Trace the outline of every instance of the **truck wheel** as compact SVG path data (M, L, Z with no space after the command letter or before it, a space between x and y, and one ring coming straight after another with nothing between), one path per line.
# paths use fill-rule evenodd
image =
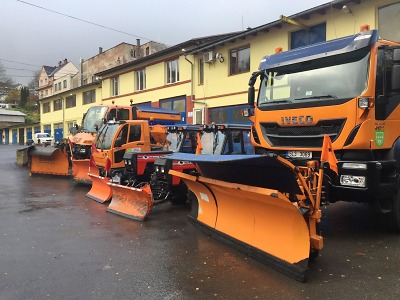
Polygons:
M388 221L389 229L394 231L400 233L400 184L398 181L396 192L392 199L391 212L390 210Z
M171 190L173 194L173 197L171 197L170 202L175 205L182 205L186 203L188 199L187 198L187 191L188 191L187 187L183 182L182 180L181 180L178 186L172 187Z

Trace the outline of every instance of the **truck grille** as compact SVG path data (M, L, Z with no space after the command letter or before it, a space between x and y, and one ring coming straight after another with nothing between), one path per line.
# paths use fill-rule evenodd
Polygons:
M347 119L331 119L329 120L322 120L313 126L285 126L283 127L274 122L260 123L263 136L271 146L278 147L306 147L304 148L313 147L321 147L323 142L323 138L326 133L328 135L333 143L339 135Z

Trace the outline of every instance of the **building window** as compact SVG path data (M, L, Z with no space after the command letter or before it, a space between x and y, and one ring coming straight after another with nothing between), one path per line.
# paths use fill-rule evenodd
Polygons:
M174 83L179 81L179 62L177 58L176 60L174 60L166 62L166 82L167 84Z
M204 83L204 61L202 58L198 60L199 77L199 85L203 85Z
M58 85L58 90L61 90L61 82L59 82Z
M145 69L143 69L136 72L136 90L138 91L145 90L146 88L146 74Z
M238 106L224 107L210 109L209 114L210 112L209 118L210 116L210 122L217 123L250 123L249 119L246 117L242 116L242 115L241 111L247 106L239 105Z
M177 122L180 123L185 123L186 121L186 102L185 97L179 97L177 98L165 100L160 100L160 107L170 109L175 110L181 113L181 121Z
M147 57L150 53L150 48L148 47L146 47L145 53L146 51L146 55Z
M48 96L48 90L46 90L45 93L46 96Z
M76 105L76 95L71 95L67 97L66 98L66 108L68 108L75 107Z
M58 100L54 100L53 103L54 111L57 111L62 109L62 101L64 100L60 99L56 99Z
M50 102L45 102L47 103L43 103L43 113L49 113L50 111Z
M63 83L63 88L67 88L67 80L64 80Z
M83 104L88 104L97 102L96 101L96 92L93 88L93 90L88 90L90 91L83 92Z
M316 25L309 28L309 30L299 30L291 33L291 42L290 46L292 50L293 49L313 44L321 42L326 41L326 23Z
M113 77L115 78L111 78L111 96L115 96L119 95L119 77Z
M50 124L46 124L44 125L43 126L43 131L47 133L51 134L51 125Z
M67 122L67 126L68 130L69 133L75 135L76 133L75 124L77 124L76 121L70 121L72 122Z
M379 36L384 39L387 39L393 41L400 41L400 32L398 29L400 25L400 21L398 17L400 13L400 1L380 8L378 10L378 20Z
M250 71L250 46L230 50L230 75L232 75Z
M58 90L57 85L56 83L54 86L54 91L57 91Z

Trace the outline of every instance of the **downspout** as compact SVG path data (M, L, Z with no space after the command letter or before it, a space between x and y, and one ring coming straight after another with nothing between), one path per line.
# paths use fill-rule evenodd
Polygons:
M193 98L193 94L194 88L193 84L194 70L194 66L193 62L190 61L187 57L186 50L184 49L182 49L182 51L184 55L185 60L190 63L191 67L191 99L192 103L194 101Z
M184 49L182 49L182 51L184 55L185 60L190 63L191 67L191 101L193 105L193 110L194 108L194 104L196 103L204 105L206 108L208 103L200 101L196 101L193 99L194 89L194 63L190 61L187 57L186 50ZM204 114L203 117L205 120Z

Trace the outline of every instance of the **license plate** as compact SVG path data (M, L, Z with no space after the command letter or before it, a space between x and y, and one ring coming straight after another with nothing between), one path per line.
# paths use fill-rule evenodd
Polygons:
M312 157L312 152L310 151L288 151L287 153L288 157L293 158L298 158L311 159Z

